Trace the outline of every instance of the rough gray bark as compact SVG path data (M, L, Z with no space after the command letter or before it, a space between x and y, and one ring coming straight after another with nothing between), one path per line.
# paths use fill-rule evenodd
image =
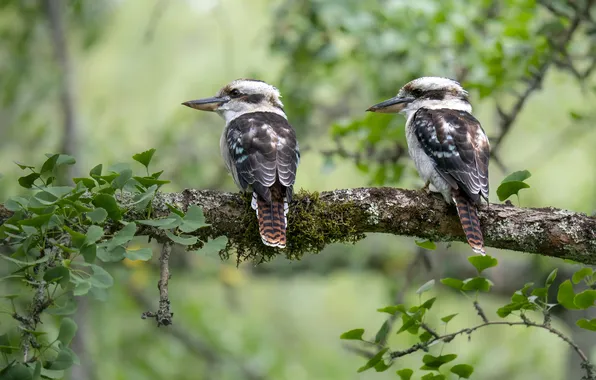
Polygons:
M437 196L425 192L392 188L357 188L310 194L305 192L298 193L290 208L288 236L288 248L284 250L272 250L271 254L285 253L289 256L298 256L307 251L319 251L327 244L339 241L355 241L363 238L365 233L375 232L426 238L435 241L466 241L455 210ZM513 250L572 260L588 264L596 264L596 218L556 208L521 208L508 204L491 204L481 208L479 214L487 247ZM166 214L165 202L175 204L184 209L193 204L201 205L208 221L212 224L210 236L226 235L235 243L241 246L253 235L255 244L260 244L253 211L248 208L248 199L238 194L226 193L210 190L186 190L180 193L160 194L155 201L156 211ZM268 247L257 246L262 251L269 251ZM488 253L495 255L489 248Z

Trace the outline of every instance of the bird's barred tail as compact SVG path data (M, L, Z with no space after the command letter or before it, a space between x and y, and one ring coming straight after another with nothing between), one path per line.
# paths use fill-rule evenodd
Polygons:
M470 199L456 191L453 192L453 197L461 223L463 229L469 244L475 253L485 255L484 242L477 211L477 207Z
M288 205L286 197L272 191L272 202L269 204L260 196L253 192L252 207L256 212L259 225L259 232L263 243L268 246L286 248L286 234Z

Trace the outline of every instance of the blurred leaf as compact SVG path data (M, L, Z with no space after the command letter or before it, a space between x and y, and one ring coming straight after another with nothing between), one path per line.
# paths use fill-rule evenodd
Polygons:
M174 242L182 245L186 245L186 246L195 244L198 240L198 238L194 236L184 235L180 235L180 236L173 234L171 231L167 230L165 232L167 237Z
M23 170L30 169L35 169L35 166L32 166L20 163L16 161L13 162Z
M28 175L21 177L18 179L18 183L23 187L28 189L32 187L35 181L39 178L40 178L40 174L38 173L32 173Z
M389 348L386 347L381 350L374 356L363 366L359 368L357 372L359 373L367 370L376 366L382 359L383 355L387 352Z
M34 372L33 370L32 380L37 380L41 379L41 373L42 367L40 359L35 362Z
M577 326L584 329L592 331L596 331L596 319L586 320L588 319L581 319L576 322L576 324Z
M406 313L406 309L404 305L403 304L399 304L401 305L389 306L383 308L377 309L377 311L391 314L395 314L398 312Z
M3 369L0 373L0 378L3 380L32 380L32 373L28 367L21 363L17 363L7 367Z
M485 278L481 277L476 277L474 278L470 278L463 281L462 290L467 291L473 290L485 292L488 292L493 285L491 281Z
M430 310L436 300L436 297L432 297L434 298L431 298L426 301L421 305L420 304L420 308L423 308L427 310Z
M188 209L186 214L183 219L183 224L178 227L183 232L187 233L192 232L202 227L209 226L209 224L205 223L205 218L202 209L196 205L191 205Z
M474 368L472 366L465 364L460 364L453 366L449 371L457 375L461 378L469 379L473 372L474 372Z
M362 337L364 333L365 329L352 329L354 330L347 331L340 335L340 339L349 340L363 340Z
M66 347L70 345L70 343L74 337L78 328L77 324L70 318L66 317L62 319L60 324L59 333L57 339L59 341Z
M444 380L445 378L445 376L441 374L439 374L429 373L421 377L421 380Z
M575 294L573 290L573 286L570 280L565 280L559 287L557 297L557 301L564 307L568 309L572 310L579 309L574 303Z
M74 178L72 179L75 184L77 184L81 183L88 189L92 189L97 186L96 182L93 179L84 177L79 177L81 178Z
M596 290L589 289L581 292L576 295L575 294L574 301L573 301L576 306L581 309L586 309L593 306L596 300Z
M133 250L126 250L125 257L131 260L136 261L134 260L146 261L151 259L153 253L152 249L148 248L139 248L141 249Z
M13 350L11 347L10 339L6 333L0 335L0 352L7 354L11 354Z
M108 241L108 247L107 245L108 250L112 250L118 246L122 246L130 242L134 238L137 228L135 222L130 222L124 226L121 230L115 233L113 238Z
M403 369L396 371L396 373L400 378L400 380L411 380L411 378L413 374L413 370L408 368L404 369Z
M388 369L393 365L393 362L388 363L390 364L384 364L386 363L382 360L381 359L374 367L375 371L378 372L384 372Z
M593 271L592 268L588 267L584 267L574 273L572 277L572 283L577 284L583 280L587 277L593 275Z
M431 280L430 280L421 286L416 292L416 294L422 294L430 290L434 286L435 282L435 280L433 279Z
M156 149L153 148L143 152L133 155L132 158L136 161L140 163L147 168L148 168L149 165L154 154L156 150Z
M47 224L50 220L53 215L51 212L50 214L46 214L38 215L38 216L23 220L22 220L18 223L23 226L23 225L35 227L41 227Z
M500 201L504 201L512 195L517 195L520 190L524 188L529 188L530 186L524 182L528 178L532 175L527 169L522 171L518 171L511 174L504 179L503 180L497 190L497 194Z
M498 262L497 259L492 257L488 255L479 255L477 256L472 256L468 257L468 261L476 268L479 274L483 272L485 269L497 266Z
M437 370L443 365L456 359L458 355L452 354L443 355L436 357L427 353L423 358L424 365L419 369L428 370Z
M80 251L86 263L92 263L95 261L97 254L97 245L95 244L87 244L82 247Z
M109 273L99 266L92 264L85 264L91 267L93 274L89 279L89 283L94 287L103 288L108 288L113 286L113 278Z
M464 285L462 280L457 279L453 278L443 278L445 279L441 279L441 283L442 283L447 286L448 286L457 290L462 290L463 286Z
M375 336L375 343L378 343L384 340L387 335L389 334L391 326L390 325L387 320L385 321L380 328Z
M94 176L101 176L102 170L103 165L101 163L90 170L89 175L93 177Z
M48 369L55 370L64 370L69 368L73 365L74 359L70 351L63 348L63 349L59 351L58 355L54 361L52 361Z
M447 316L441 318L441 319L444 323L448 323L450 321L456 316L459 314L457 313L453 314L451 314Z
M428 342L433 336L427 331L425 331L421 334L420 334L419 338L421 342Z
M94 198L92 202L95 207L100 207L106 210L109 217L115 221L119 221L122 216L121 212L114 197L106 194L97 194Z
M104 232L103 228L93 225L91 226L90 226L85 235L85 240L84 244L93 244L97 242L102 237Z
M215 239L211 239L206 243L204 244L202 248L194 252L207 256L211 256L216 255L227 246L228 238L225 236L220 236Z
M74 314L77 310L77 304L74 299L70 298L68 299L67 299L63 305L59 305L55 303L54 303L53 307L46 309L46 312L51 315L69 315Z
M163 219L141 220L137 220L138 223L150 226L157 227L165 227L162 229L169 229L177 227L179 224L175 218L163 218Z
M92 211L86 214L87 218L89 218L90 221L94 223L103 223L108 215L107 211L103 208L101 207L97 207L99 208L96 208Z
M166 203L166 205L170 210L171 211L175 214L183 218L185 215L183 211L168 203Z
M558 272L558 268L555 268L548 276L545 282L545 288L548 290L556 278L557 272Z
M70 273L68 269L63 266L57 266L47 270L44 274L43 279L48 282L54 282L58 283L64 287L70 282Z
M124 169L124 170L120 172L118 176L111 182L113 188L121 190L132 177L132 170L130 169Z
M91 288L91 284L88 282L81 282L77 283L73 291L73 295L76 296L82 296L87 294Z
M436 245L434 242L427 239L428 240L415 240L416 245L417 245L422 248L429 250L436 250Z
M64 371L62 370L53 370L47 369L42 367L41 371L41 375L45 378L54 379L63 379L64 377Z

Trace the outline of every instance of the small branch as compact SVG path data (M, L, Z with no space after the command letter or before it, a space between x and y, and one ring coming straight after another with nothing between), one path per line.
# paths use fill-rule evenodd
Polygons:
M171 242L163 242L160 258L160 279L158 282L158 287L160 295L159 308L156 313L148 311L142 314L142 318L152 317L156 319L158 327L162 325L167 326L171 325L172 323L173 314L170 309L170 302L168 294L168 284L170 276L169 269L169 260L171 252Z
M474 301L473 303L474 307L484 323L488 323L489 322L487 317L477 301Z
M567 343L579 356L582 361L582 367L585 369L589 379L594 379L594 367L589 361L585 353L574 343L562 333L550 326L535 323L528 320L527 321L515 322L500 321L490 322L486 322L471 328L466 328L453 333L440 336L436 338L432 339L425 343L419 343L403 351L396 351L390 352L390 357L394 359L416 352L420 350L424 350L434 343L440 341L448 342L460 335L465 334L470 335L475 331L484 327L489 326L501 325L535 327L544 329L557 336Z
M431 328L426 324L425 323L421 323L421 327L430 334L436 339L440 339L440 336Z

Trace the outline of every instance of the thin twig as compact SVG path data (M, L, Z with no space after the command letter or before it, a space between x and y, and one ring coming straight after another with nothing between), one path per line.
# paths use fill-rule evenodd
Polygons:
M477 301L474 301L473 304L479 316L480 316L484 323L488 323L489 322L483 310Z
M141 317L144 319L148 317L155 318L159 327L160 325L168 326L172 324L173 314L170 309L170 302L168 294L168 284L170 276L169 269L169 260L171 252L171 242L163 242L160 258L160 279L158 282L158 287L160 295L159 308L157 312L144 312Z

